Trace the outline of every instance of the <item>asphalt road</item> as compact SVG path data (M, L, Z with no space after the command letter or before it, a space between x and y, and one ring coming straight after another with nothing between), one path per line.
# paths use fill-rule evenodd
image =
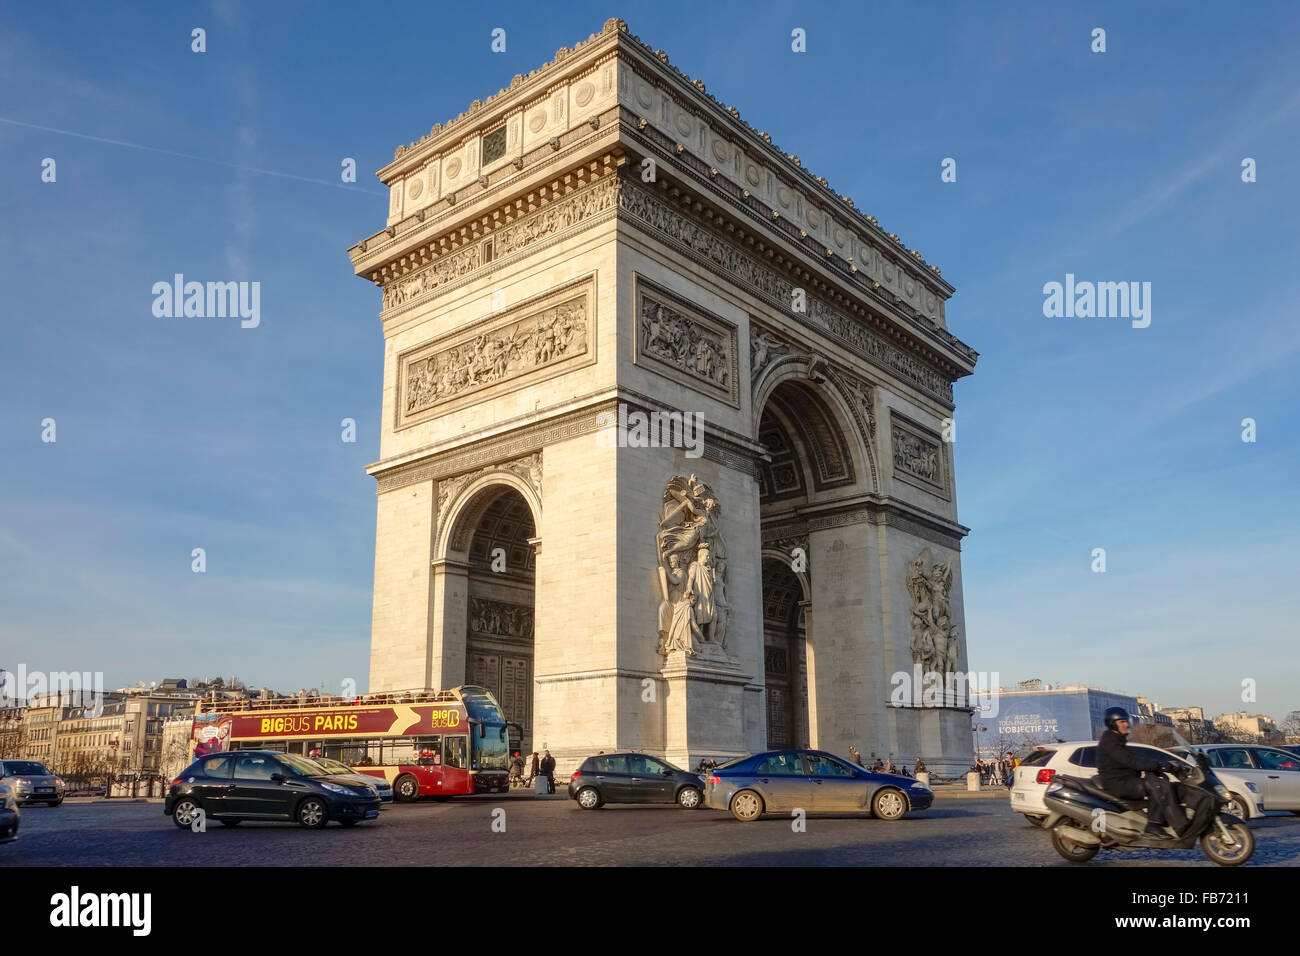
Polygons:
M796 832L790 818L772 816L744 825L717 811L638 806L583 811L565 797L510 796L398 805L385 809L378 820L348 830L336 825L312 832L290 824L245 823L232 829L213 822L205 834L176 828L158 803L90 802L24 809L19 842L0 847L0 866L85 865L91 866L386 865L694 865L1077 866L1059 858L1046 835L1009 810L1006 797L937 799L931 809L889 824L867 817L811 816L803 832ZM1248 866L1300 864L1300 816L1272 815L1251 825L1258 847ZM1088 866L1214 866L1198 851L1101 852Z

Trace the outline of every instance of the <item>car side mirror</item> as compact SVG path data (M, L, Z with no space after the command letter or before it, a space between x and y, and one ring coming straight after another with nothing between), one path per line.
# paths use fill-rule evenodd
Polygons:
M277 772L272 774L270 778L271 781L276 783L281 784L285 783L286 777L282 774Z
M666 777L672 775L673 771L669 769L664 769L661 774Z

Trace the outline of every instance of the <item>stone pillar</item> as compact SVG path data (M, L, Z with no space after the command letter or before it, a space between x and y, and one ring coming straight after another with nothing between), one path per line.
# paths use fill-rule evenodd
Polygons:
M724 659L711 660L703 653L691 659L680 651L672 653L661 670L664 688L663 701L665 712L665 758L683 769L692 769L703 756L716 757L749 753L744 732L745 687L751 680L737 665Z
M432 689L447 689L464 683L466 672L469 572L468 564L447 559L433 562L433 584L428 626L429 632L429 659L426 671L426 687Z

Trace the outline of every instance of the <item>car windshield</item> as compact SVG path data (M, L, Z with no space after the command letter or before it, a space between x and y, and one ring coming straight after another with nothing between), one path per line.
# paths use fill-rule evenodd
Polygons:
M41 763L29 761L5 761L3 776L21 776L25 775L40 776L46 776L50 773Z
M338 761L330 758L310 758L315 762L319 764L329 775L346 774L354 773L353 769Z
M329 775L333 773L316 761L294 754L281 753L276 756L300 775L312 777Z

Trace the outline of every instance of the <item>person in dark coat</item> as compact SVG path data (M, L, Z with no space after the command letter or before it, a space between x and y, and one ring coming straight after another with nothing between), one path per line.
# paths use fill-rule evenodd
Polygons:
M1138 749L1129 750L1125 736L1129 733L1129 714L1121 707L1111 707L1105 713L1106 730L1098 741L1097 753L1098 783L1106 791L1124 799L1139 800L1146 798L1148 821L1144 835L1166 837L1166 823L1179 832L1189 824L1172 786L1161 771L1179 769L1177 763Z
M537 752L531 753L530 771L526 786L532 787L535 779L539 773L539 756Z
M556 762L547 749L540 762L539 768L541 773L547 780L547 790L548 794L553 794L556 792L554 774Z

